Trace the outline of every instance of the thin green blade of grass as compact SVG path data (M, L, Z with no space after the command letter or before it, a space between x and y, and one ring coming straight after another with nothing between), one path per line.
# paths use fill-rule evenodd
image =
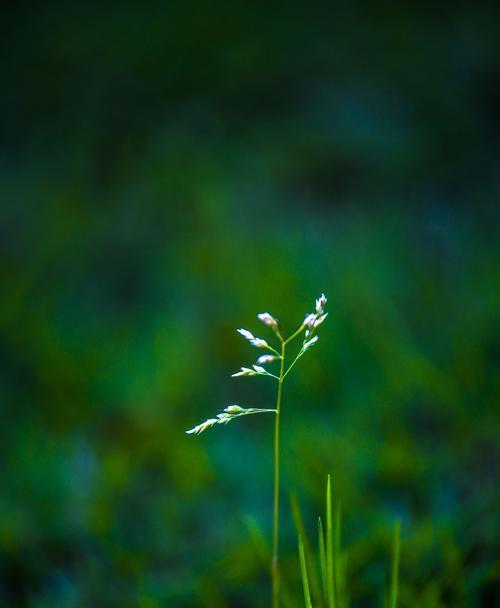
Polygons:
M328 596L327 573L327 568L324 536L323 527L321 517L318 517L318 537L319 557L321 576L322 587L324 604L328 606Z
M297 534L302 536L304 547L305 556L309 565L309 581L312 597L316 603L321 603L321 593L320 576L317 570L317 565L313 557L313 551L304 524L301 508L295 493L290 492L290 503L295 527Z
M328 608L336 608L335 603L334 580L333 540L332 504L331 493L331 479L329 474L327 478L326 499L326 517L327 521L326 538L326 554L327 576Z
M301 574L303 586L305 606L307 608L312 608L308 579L307 570L306 560L302 535L299 534L298 539L298 545Z
M393 539L392 566L391 571L390 600L389 604L390 608L397 608L399 580L400 543L400 521L397 521L394 528Z
M340 608L340 600L341 574L340 551L341 527L341 508L340 503L337 503L334 510L333 546L333 577L334 591L335 607Z

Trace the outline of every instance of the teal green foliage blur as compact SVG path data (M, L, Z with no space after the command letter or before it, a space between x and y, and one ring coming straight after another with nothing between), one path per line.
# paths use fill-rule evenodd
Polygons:
M365 4L193 3L9 3L1 17L0 286L0 605L21 607L264 608L269 606L268 558L272 493L272 425L269 417L248 417L193 438L183 432L233 402L245 407L273 407L274 386L268 378L229 378L240 366L254 363L257 353L234 330L241 326L271 340L254 315L269 310L291 332L324 290L330 312L317 345L301 360L285 389L283 399L283 563L286 607L300 606L303 596L288 490L296 492L311 545L316 546L316 516L323 513L325 478L332 473L334 500L342 503L347 588L354 606L381 606L389 585L392 526L401 519L401 608L492 607L499 589L498 534L500 291L498 198L500 194L498 11L486 2L415 9L402 5Z

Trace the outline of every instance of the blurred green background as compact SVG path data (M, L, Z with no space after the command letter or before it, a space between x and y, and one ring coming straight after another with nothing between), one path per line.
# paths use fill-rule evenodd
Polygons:
M229 403L270 408L276 387L265 379L231 379L229 375L258 355L234 331L241 326L270 339L254 315L270 310L292 331L323 290L328 296L330 314L317 344L285 386L283 413L283 564L288 608L301 606L301 586L288 491L296 492L312 542L328 471L333 475L335 498L341 500L351 606L380 606L388 578L391 528L397 517L402 521L401 607L497 607L499 594L498 529L500 306L499 276L500 92L499 11L489 2L447 4L182 2L10 2L2 9L0 117L1 286L0 315L0 606L14 607L268 608L267 560L272 500L272 423L266 416L248 417L195 438L183 432Z

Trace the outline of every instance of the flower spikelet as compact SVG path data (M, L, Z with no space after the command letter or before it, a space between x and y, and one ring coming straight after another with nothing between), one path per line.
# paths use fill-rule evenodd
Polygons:
M278 329L278 322L270 313L266 312L257 315L258 318L266 325L274 329Z
M253 369L245 367L241 367L241 370L233 374L232 373L232 377L248 376L252 376L257 375L257 371Z
M324 314L324 308L327 302L327 297L323 294L321 294L320 298L316 299L316 312L319 316Z
M267 355L262 355L257 359L257 363L260 365L270 363L277 359L277 357L273 355L269 355L265 354Z
M217 418L211 418L185 432L188 434L199 434L210 428L216 424L226 424L238 417L252 414L265 413L275 413L276 409L247 408L243 408L237 405L228 405L221 413L217 414Z
M318 340L318 336L314 336L309 340L304 343L302 349L304 352L314 345Z
M264 340L255 336L249 331L241 328L236 331L246 339L254 346L261 348L267 348L269 347L268 343Z

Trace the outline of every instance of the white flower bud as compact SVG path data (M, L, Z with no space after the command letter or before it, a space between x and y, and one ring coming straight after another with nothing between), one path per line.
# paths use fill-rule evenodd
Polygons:
M266 325L276 330L278 328L278 324L277 320L269 313L265 312L257 315L258 318Z
M254 339L254 337L252 333L250 331L240 328L241 329L237 329L237 332L241 334L244 338L250 341Z
M317 317L315 313L309 313L305 318L303 322L303 326L312 327Z
M318 336L313 336L309 341L305 342L302 348L302 350L305 352L307 350L317 342L318 338Z
M327 297L323 294L321 294L320 298L316 299L316 311L318 315L323 315L324 311L324 308L327 302Z
M328 314L329 313L326 313L316 319L314 323L314 328L316 328L321 325L326 318Z
M224 412L231 414L234 414L242 412L243 410L244 409L237 405L229 405L231 406L227 406L224 410Z
M207 420L191 429L185 432L188 434L199 434L216 424L220 422L217 418L213 418Z
M265 369L262 367L257 365L253 365L255 372L262 374L262 373L265 374L267 373Z
M277 359L277 357L272 355L262 355L257 359L257 363L260 364L260 365L269 363Z
M259 348L268 348L268 343L264 340L260 338L255 337L250 331L241 328L236 331L251 343L250 344Z
M242 408L237 405L229 405L222 412L216 415L216 418L212 418L208 419L202 423L185 432L188 434L199 434L211 427L217 424L226 424L238 417L251 414L268 413L276 413L275 409L246 408Z
M247 376L251 376L256 375L257 372L252 369L245 367L241 367L240 371L233 374L232 373L232 377Z

